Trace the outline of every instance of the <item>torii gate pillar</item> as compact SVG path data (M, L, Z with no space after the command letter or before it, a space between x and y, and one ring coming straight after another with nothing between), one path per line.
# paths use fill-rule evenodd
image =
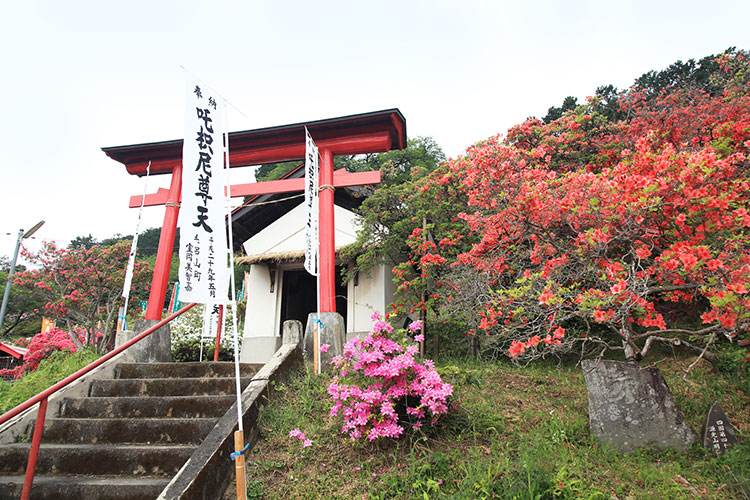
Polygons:
M319 195L320 207L319 219L320 239L319 255L320 295L320 312L335 312L335 251L334 188L380 183L380 172L333 173L333 159L335 155L350 155L383 152L406 147L406 123L398 108L382 111L291 125L239 132L229 133L229 163L232 168L237 167L302 159L305 154L305 126L309 130L319 149L321 157L319 183L322 188ZM169 190L162 189L145 197L144 206L167 205L145 319L161 319L167 288L180 202L182 167L182 139L164 142L103 148L108 157L124 164L131 175L146 175L147 165L151 165L151 174L172 174ZM287 179L283 180L230 186L229 196L236 197L303 191L305 179ZM130 207L141 206L141 196L133 196L130 201Z
M143 319L150 320L161 320L164 303L169 283L169 271L171 267L171 263L179 213L181 193L182 164L181 162L173 167L171 180L165 210L164 222L161 230L155 265L146 313Z
M319 308L320 312L336 312L335 289L335 246L334 189L323 188L319 194L319 271L320 301ZM333 155L330 149L323 149L319 151L321 157L319 179L319 186L333 186Z

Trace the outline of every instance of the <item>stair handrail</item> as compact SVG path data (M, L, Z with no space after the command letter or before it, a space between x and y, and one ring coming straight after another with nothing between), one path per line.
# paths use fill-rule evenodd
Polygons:
M171 321L196 305L196 303L191 303L155 324L125 343L99 358L43 391L5 413L0 416L0 425L58 391L94 369L154 332Z
M45 418L48 399L51 395L83 376L154 332L195 306L197 303L191 303L163 319L128 341L84 367L0 416L0 425L1 425L38 403L40 404L35 424L26 472L21 496L21 500L30 500L31 490Z

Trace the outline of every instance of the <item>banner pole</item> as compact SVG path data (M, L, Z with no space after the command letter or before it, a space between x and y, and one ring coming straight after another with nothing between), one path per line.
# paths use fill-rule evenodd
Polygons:
M238 430L234 433L235 455L235 469L238 500L246 500L245 453L246 447L244 443L243 416L242 406L238 339L237 320L236 283L234 272L232 217L230 189L229 138L226 123L226 111L223 116L225 124L224 146L225 162L224 174L225 184L225 197L228 240L227 256L229 260L230 280L230 302L232 314L232 325L234 340L234 359L237 403L238 421ZM226 110L226 99L225 101L225 112Z

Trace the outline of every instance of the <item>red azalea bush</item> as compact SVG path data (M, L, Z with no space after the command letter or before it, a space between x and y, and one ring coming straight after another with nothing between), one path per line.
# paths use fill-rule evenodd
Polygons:
M130 249L130 243L122 242L109 246L77 247L59 248L52 242L46 242L38 255L24 251L24 256L37 267L17 274L14 283L19 286L40 289L46 300L43 311L46 316L53 317L81 327L83 335L71 332L70 337L73 342L104 349L112 337L114 321L122 301L121 297ZM148 276L148 264L144 262L135 262L130 299L134 307L147 290ZM100 329L104 331L104 335L98 335Z
M23 358L24 364L11 369L6 369L0 370L0 376L17 379L28 373L36 370L42 360L50 356L53 352L60 351L76 352L77 348L75 344L68 333L58 328L51 328L47 332L38 334L30 339L17 339L20 340L28 340L28 351ZM81 337L84 335L84 331L80 330L75 333ZM26 342L17 342L18 345Z
M741 51L725 61L733 76L720 94L712 95L692 88L670 89L648 100L635 88L622 96L621 107L628 120L612 122L596 112L596 100L547 125L532 119L510 130L506 140L496 137L469 148L465 156L449 163L452 173L461 178L467 194L469 209L461 216L480 241L456 260L469 277L452 283L457 300L473 282L481 284L470 299L479 304L480 327L490 338L488 348L527 358L579 348L620 349L629 361L641 360L654 341L678 343L704 353L719 333L732 341L746 335L750 319L750 109L747 54ZM697 311L693 325L689 314L675 313Z
M433 425L448 409L447 399L452 393L452 385L443 382L430 359L421 363L415 359L418 351L418 344L404 345L405 335L395 331L376 314L372 316L377 321L369 335L363 339L355 338L347 342L342 355L334 358L334 366L340 371L327 389L335 402L330 412L332 416L342 413L344 420L342 432L348 434L352 440L365 437L370 441L383 437L398 438L404 431L410 420L412 428L420 428L427 418ZM413 332L421 327L418 321L409 326ZM422 340L418 334L416 341Z

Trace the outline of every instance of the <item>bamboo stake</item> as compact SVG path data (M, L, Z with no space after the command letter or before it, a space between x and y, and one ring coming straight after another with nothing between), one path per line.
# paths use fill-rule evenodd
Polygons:
M316 374L320 374L320 357L319 334L319 319L314 322L313 336L314 335L313 341L314 359L314 370Z
M237 500L246 500L246 486L245 465L244 444L244 433L241 429L234 432L235 457L235 468L236 476Z

